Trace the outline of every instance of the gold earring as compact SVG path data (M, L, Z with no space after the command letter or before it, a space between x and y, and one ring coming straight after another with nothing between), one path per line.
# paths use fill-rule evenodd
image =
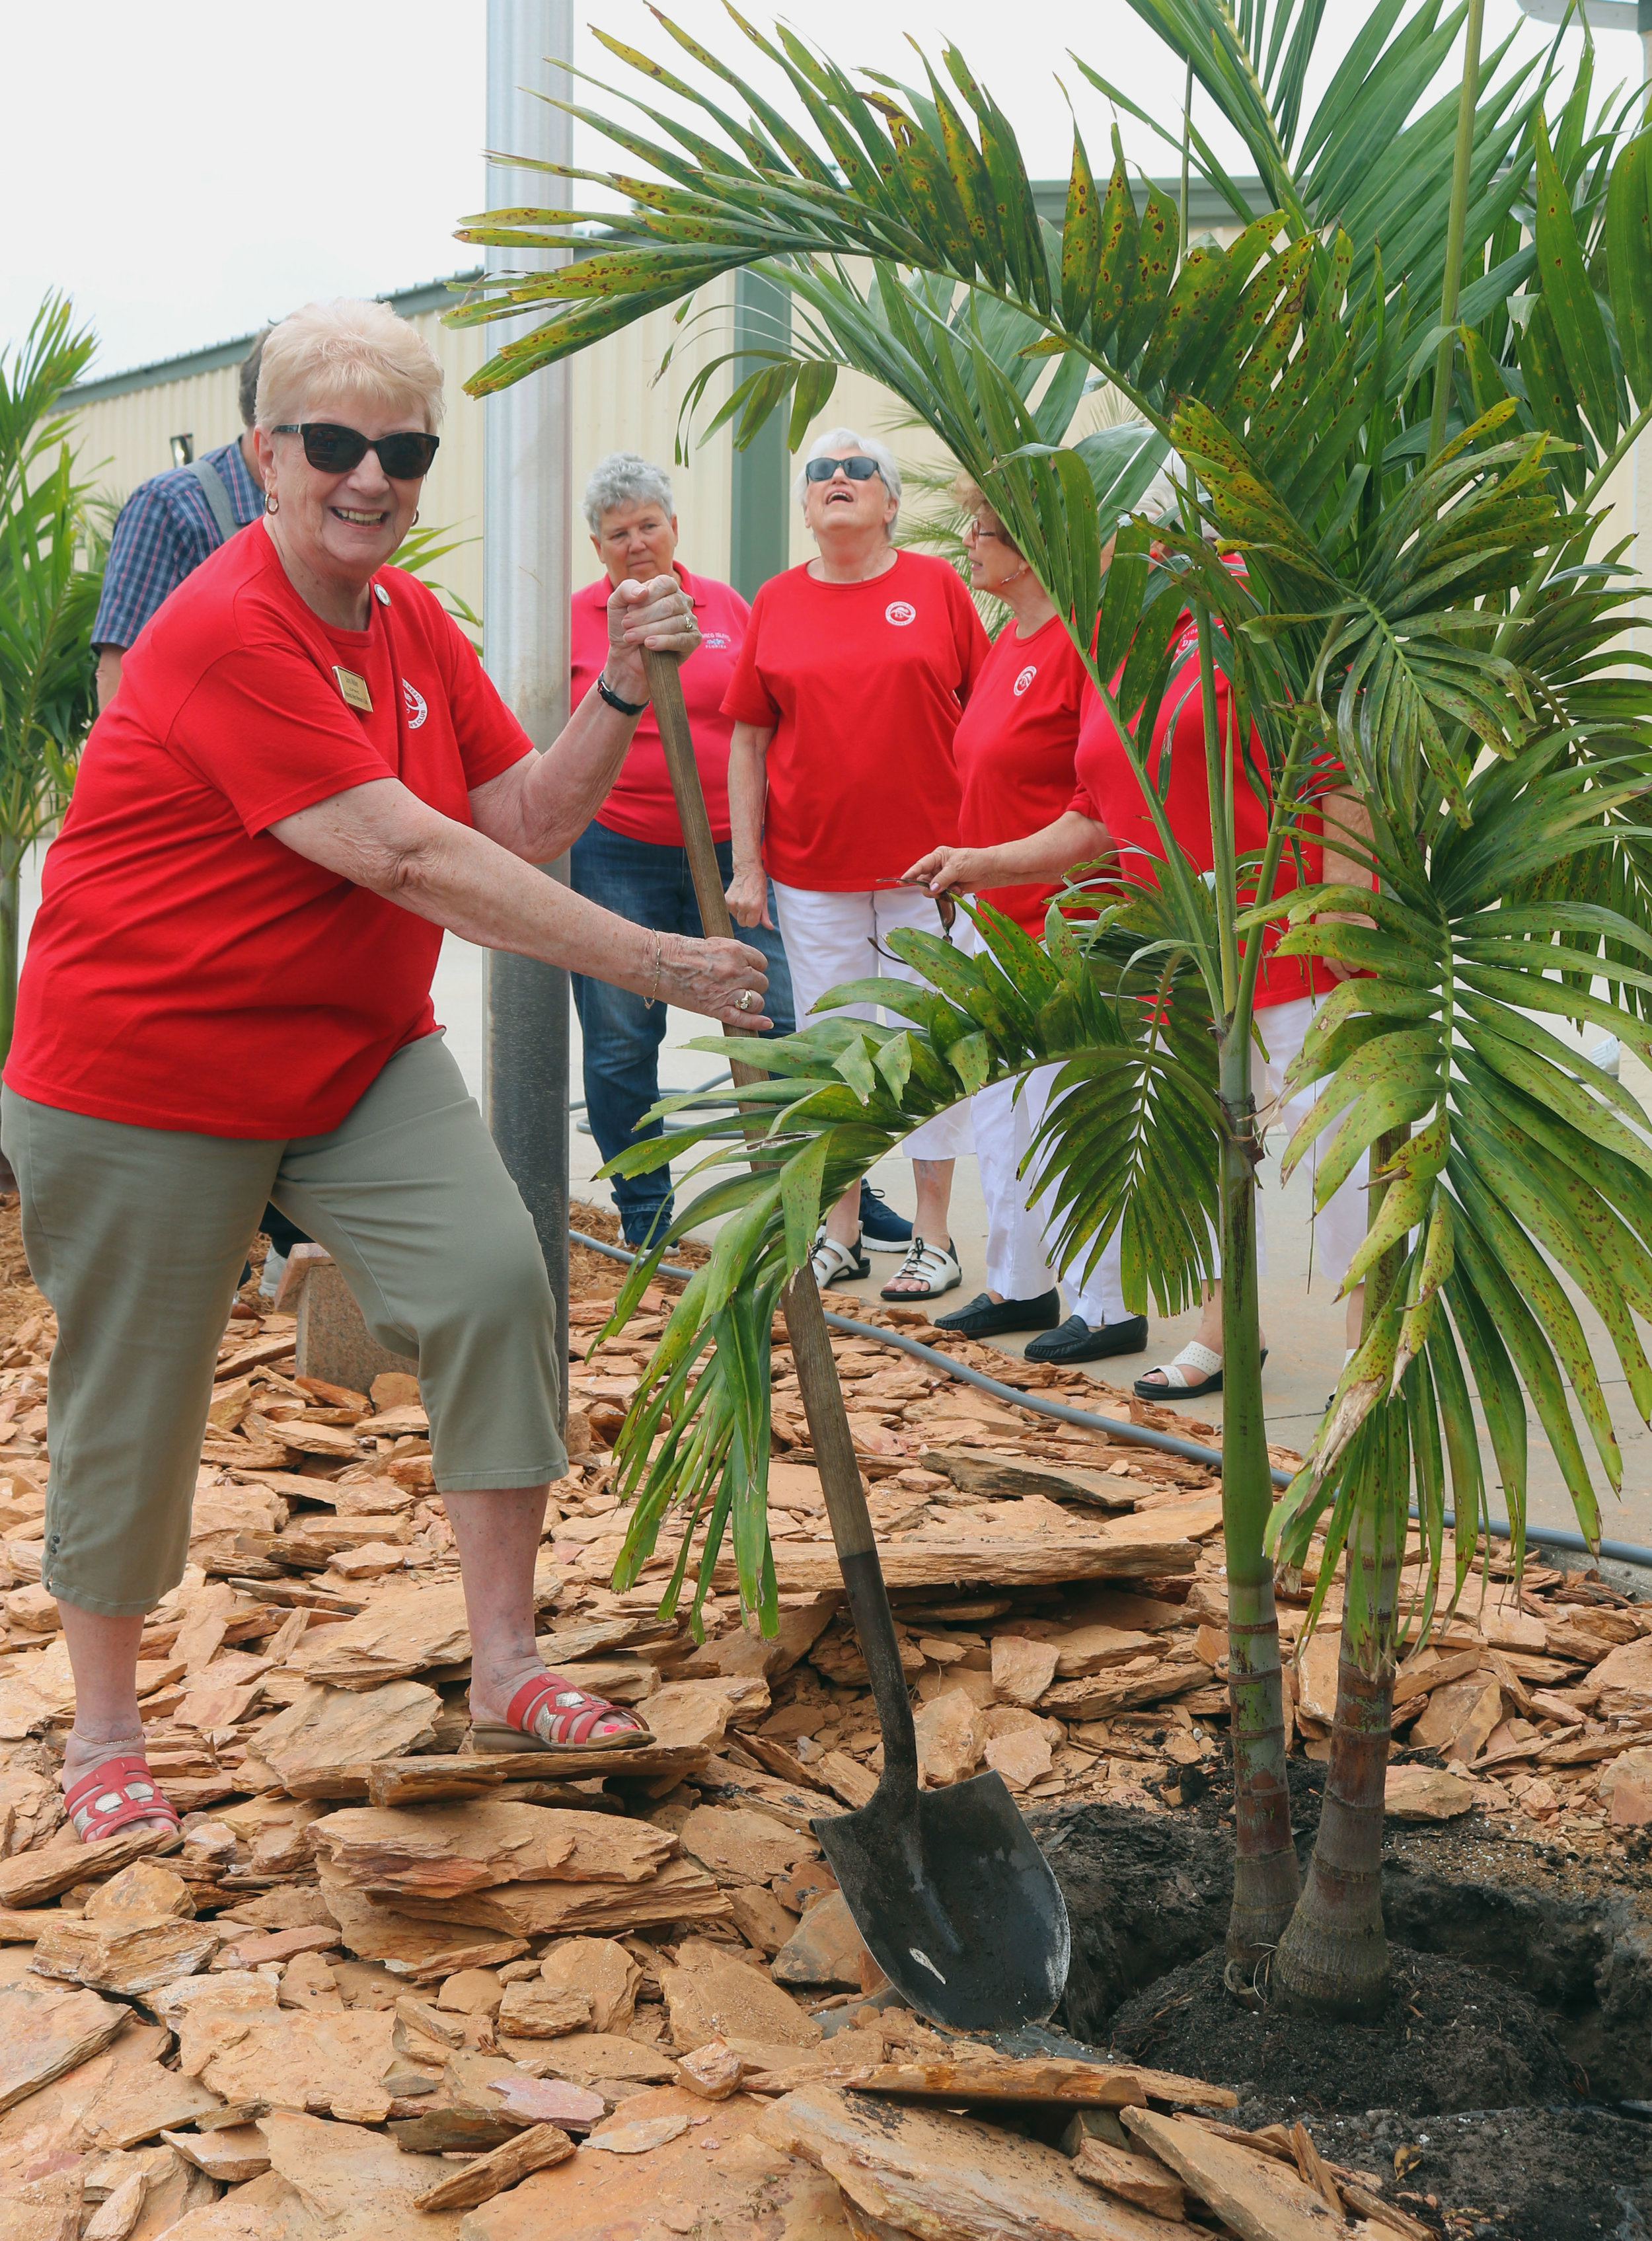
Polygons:
M264 511L266 514L273 516L279 512L278 498L272 486L266 491Z
M419 510L416 508L411 526L416 526L419 519Z

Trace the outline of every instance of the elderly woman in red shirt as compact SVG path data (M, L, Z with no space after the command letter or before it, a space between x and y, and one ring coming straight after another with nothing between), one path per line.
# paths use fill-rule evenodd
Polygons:
M1128 880L1149 881L1161 846L1119 734L1087 679L1081 698L1072 794L1061 814L1025 837L980 846L936 849L912 866L910 875L935 895L951 887L982 892L1053 877L1117 851L1119 873ZM1174 651L1175 666L1161 702L1147 767L1155 782L1167 738L1171 742L1171 768L1163 805L1173 833L1197 869L1208 871L1214 862L1195 628L1187 614ZM1278 1100L1277 1116L1289 1134L1314 1102L1313 1088L1287 1097L1283 1080L1321 1001L1344 972L1321 960L1267 956L1262 965L1254 1003L1267 1054L1253 1056L1253 1077L1259 1102ZM1190 1400L1221 1389L1223 1364L1220 1286L1208 1288L1196 1335L1174 1359L1134 1381L1137 1395L1149 1400ZM1366 1228L1363 1161L1316 1218L1317 1267L1334 1290L1339 1288ZM1243 752L1251 769L1232 786L1238 854L1261 852L1269 815L1266 766L1254 731ZM1366 883L1365 866L1310 839L1301 849L1305 879ZM1364 829L1364 812L1354 796L1338 791L1321 796L1321 816L1354 833ZM1215 683L1217 733L1238 763L1238 729L1226 678L1218 668ZM1347 1306L1348 1345L1357 1338L1363 1290L1357 1287ZM1257 1207L1259 1261L1267 1267L1263 1208ZM1281 890L1296 884L1288 853L1278 878Z
M50 1472L41 1579L59 1606L77 1703L63 1769L68 1811L83 1838L177 1822L148 1767L134 1682L145 1613L181 1578L217 1353L245 1249L268 1199L333 1254L379 1341L417 1360L439 1488L459 1551L472 1644L471 1709L478 1749L590 1749L646 1739L641 1723L545 1669L536 1646L534 1574L550 1482L565 1470L553 1306L536 1233L435 1023L429 993L444 927L722 1019L762 1024L763 957L744 944L660 934L592 906L534 868L565 848L614 782L645 697L645 647L690 655L700 641L689 597L674 577L620 584L606 602L610 653L597 690L539 755L431 592L387 563L410 529L438 441L442 370L416 331L380 304L311 304L274 328L263 353L254 427L266 512L196 570L139 634L82 758L73 802L47 858L0 1100L0 1134L19 1181L25 1250L58 1323L48 1385Z
M882 948L888 933L903 926L940 931L935 901L902 881L904 866L926 841L956 835L959 793L953 737L988 648L971 595L949 564L893 545L902 484L886 446L843 428L815 440L796 487L819 556L761 586L725 710L736 719L728 770L734 870L727 894L735 920L753 928L766 920L767 878L772 875L799 1020L830 987L853 980L911 973ZM902 1147L913 1163L917 1207L909 1251L882 1296L894 1300L933 1301L961 1281L947 1221L954 1157L971 1147L966 1101L914 1130ZM870 1273L860 1235L858 1192L851 1189L827 1215L813 1261L820 1284Z
M662 469L634 453L621 452L599 460L588 479L583 507L603 574L573 595L571 609L571 706L576 709L595 691L608 655L607 603L619 583L676 577L692 601L702 642L680 672L701 784L723 877L732 876L726 778L732 720L720 712L745 638L750 609L731 585L691 573L677 558L679 529L671 481ZM657 721L645 707L613 786L569 853L574 892L642 927L699 938L703 930ZM666 1030L666 1008L601 978L577 973L572 986L580 1026L587 1118L605 1162L643 1136L660 1134L662 1122L639 1126L659 1098L659 1052ZM612 1188L625 1241L640 1247L670 1223L673 1210L670 1169L663 1166L644 1174L616 1178ZM751 942L765 955L772 1032L789 1034L793 1026L789 973L779 933L760 922L751 928Z
M965 533L972 588L1001 600L1011 611L979 675L953 743L960 779L960 857L987 848L1001 838L1040 831L1062 814L1071 799L1086 670L1057 611L977 485L960 477L953 490L970 516ZM939 1321L941 1328L975 1338L1029 1329L1040 1334L1025 1348L1028 1359L1070 1362L1140 1351L1147 1341L1147 1319L1127 1314L1121 1294L1119 1241L1111 1241L1094 1272L1071 1276L1072 1312L1062 1321L1060 1275L1047 1256L1053 1208L1048 1193L1028 1207L1028 1185L1019 1170L1041 1121L1060 1067L1039 1067L1023 1081L993 1085L972 1100L972 1120L987 1216L987 1290ZM1041 940L1048 906L1061 884L1044 878L979 888L982 899ZM1087 1256L1080 1253L1071 1266L1080 1271Z

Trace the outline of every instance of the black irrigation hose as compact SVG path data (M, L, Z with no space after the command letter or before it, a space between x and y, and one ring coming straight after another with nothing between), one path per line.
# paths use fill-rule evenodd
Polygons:
M940 1351L895 1332L828 1312L824 1317L829 1328L890 1346L994 1397L1040 1415L1104 1435L1107 1440L1148 1448L1221 1470L1221 1451L1132 1422L1103 1416L1040 1398L996 1381ZM1524 1539L1536 1547L1582 1554L1652 1569L1652 1549L1606 1539L1593 1551L1580 1533L1528 1525ZM639 1255L572 1229L570 1239L617 1261L632 1264ZM1512 1529L1506 1521L1489 1520L1486 1529L1492 1538L1512 1539ZM693 1274L692 1270L662 1263L657 1273L685 1282ZM1274 1468L1270 1473L1274 1485L1281 1488L1290 1482L1291 1474ZM1446 1511L1443 1522L1455 1529L1455 1514Z

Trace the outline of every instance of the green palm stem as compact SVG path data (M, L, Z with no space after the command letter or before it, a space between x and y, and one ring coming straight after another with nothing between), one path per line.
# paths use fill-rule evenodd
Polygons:
M1354 1504L1347 1541L1347 1584L1341 1633L1337 1695L1321 1824L1302 1895L1280 1944L1273 1971L1274 1987L1287 2001L1321 2015L1362 2017L1380 2013L1389 1995L1389 1965L1380 1892L1385 1781L1392 1721L1400 1555L1393 1520L1406 1514L1410 1457L1401 1416L1388 1406L1378 1409L1358 1438L1359 1455L1350 1461ZM1433 462L1444 446L1448 416L1484 10L1483 0L1469 0L1440 312L1441 336L1436 359L1428 458ZM1371 1149L1368 1223L1377 1221L1389 1186L1380 1179L1409 1138L1403 1127L1380 1137ZM1404 1248L1397 1243L1373 1268L1366 1286L1361 1329L1367 1335L1399 1274Z
M1274 1565L1264 1539L1274 1496L1261 1386L1255 1176L1262 1152L1251 1086L1251 1037L1263 933L1257 927L1235 966L1233 1004L1226 1012L1219 1060L1219 1091L1227 1125L1221 1148L1221 1242L1223 1355L1222 1512L1228 1612L1230 1729L1234 1773L1235 1888L1226 1940L1229 1957L1251 1963L1280 1941L1299 1898L1301 1882L1292 1836ZM1301 711L1280 780L1256 890L1260 896L1273 893L1308 740L1308 715ZM1218 902L1225 946L1235 941L1234 902L1226 896ZM1207 727L1214 729L1214 679L1204 677ZM1212 773L1213 833L1228 819L1214 813L1218 793ZM1201 632L1201 665L1211 651Z
M1354 1508L1348 1535L1347 1582L1341 1636L1337 1694L1321 1823L1303 1893L1274 1963L1274 1984L1287 2002L1324 2016L1360 2017L1378 2014L1388 1999L1390 1976L1381 1892L1385 1784L1395 1689L1400 1555L1409 1480L1408 1437L1402 1408L1380 1405L1356 1436L1356 1455L1351 1462ZM1368 1335L1406 1257L1403 1238L1374 1265L1365 1287L1361 1333ZM1402 1127L1377 1138L1371 1153L1370 1220L1376 1220L1391 1184L1380 1180L1409 1141L1409 1127Z
M14 1029L20 963L21 869L27 846L13 831L0 832L0 1061L9 1054Z
M1355 1436L1354 1510L1348 1535L1345 1606L1341 1635L1337 1697L1320 1826L1302 1895L1274 1956L1271 1983L1283 2004L1324 2017L1368 2020L1381 2014L1390 1997L1390 1971L1381 1890L1384 1801L1395 1682L1395 1623L1404 1503L1392 1496L1408 1465L1404 1410L1392 1403L1375 1410Z

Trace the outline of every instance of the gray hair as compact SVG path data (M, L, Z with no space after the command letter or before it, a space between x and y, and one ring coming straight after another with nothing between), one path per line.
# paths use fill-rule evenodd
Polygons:
M858 451L875 460L880 478L899 508L902 493L902 479L899 466L890 449L875 438L868 438L850 428L838 427L823 432L814 439L793 482L793 497L800 505L804 501L807 487L806 464L836 452Z
M264 346L273 329L266 325L255 336L239 370L237 393L239 408L244 426L250 429L253 426L256 416L257 389Z
M633 452L618 452L599 460L590 474L584 494L583 511L592 536L600 538L605 514L618 506L652 502L662 505L668 516L674 513L673 492L669 476L660 468Z

